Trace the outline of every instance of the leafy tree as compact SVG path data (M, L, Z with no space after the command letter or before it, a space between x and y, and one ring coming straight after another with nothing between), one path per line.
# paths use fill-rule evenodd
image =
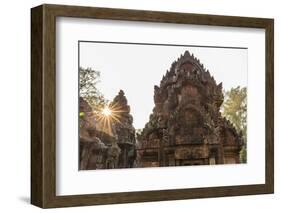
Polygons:
M99 82L100 74L100 72L92 69L92 68L86 68L79 67L79 71L80 83L79 85L80 97L82 97L89 103L93 110L95 112L99 111L99 109L104 107L107 102L104 97L101 93L96 87Z
M241 87L239 86L235 88L232 88L228 91L225 92L225 100L222 106L222 115L227 119L232 122L233 126L235 127L237 131L242 132L244 143L242 149L240 153L240 158L241 162L245 163L247 158L247 91L246 87Z

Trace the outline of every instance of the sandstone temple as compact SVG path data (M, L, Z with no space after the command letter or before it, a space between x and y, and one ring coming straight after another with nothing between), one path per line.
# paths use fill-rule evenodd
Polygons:
M140 133L136 134L133 125L133 118L130 114L130 108L122 89L110 104L110 106L118 106L118 122L113 122L109 131L103 131L100 125L86 101L80 98L80 111L86 113L82 122L83 128L80 128L80 169L130 168L133 167L155 167L178 166L197 165L220 164L233 164L240 163L239 154L243 144L242 134L237 132L231 123L221 115L220 108L224 99L222 89L222 83L218 84L197 58L187 51L177 59L163 77L159 86L154 86L154 101L155 105L148 122Z
M135 157L136 159L135 142L136 144L135 135L135 130L132 124L133 122L133 118L130 114L130 108L127 104L127 100L122 89L119 93L109 105L113 109L116 114L116 118L112 117L103 119L95 115L87 102L82 98L80 98L79 108L80 112L83 112L83 116L80 120L79 158L79 170L103 169L126 168L134 167Z

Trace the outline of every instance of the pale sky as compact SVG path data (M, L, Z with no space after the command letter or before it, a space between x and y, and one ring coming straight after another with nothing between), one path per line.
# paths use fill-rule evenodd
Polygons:
M228 90L233 87L240 86L247 86L247 49L222 48L206 47L176 46L150 45L125 44L107 43L80 42L80 66L84 68L91 68L100 72L100 82L97 86L106 99L111 101L118 93L121 88L124 91L131 109L134 120L133 124L136 129L143 128L148 121L154 105L153 99L154 91L154 85L159 85L162 77L170 67L173 62L182 54L187 50L195 55L215 79L217 83L223 82L223 89Z

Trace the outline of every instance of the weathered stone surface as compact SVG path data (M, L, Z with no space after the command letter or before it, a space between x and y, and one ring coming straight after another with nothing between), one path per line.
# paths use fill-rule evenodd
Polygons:
M96 130L96 126L97 122L90 106L84 99L80 97L79 102L79 110L80 114L79 123L80 127L79 138L79 169L83 170L88 169L95 169L104 168L105 161L106 157L106 154L108 147L105 143L101 141L100 137L97 137L97 134L92 134L91 132Z
M210 164L239 163L239 152L241 148L242 138L236 131L229 121L222 117L220 111L220 107L223 102L222 83L218 84L210 74L203 66L198 59L186 51L178 60L173 63L170 69L161 80L160 86L154 86L154 100L155 106L148 122L142 132L138 137L137 159L138 167L161 166L194 165Z
M136 158L135 147L135 142L136 144L135 135L135 129L133 126L133 118L131 114L130 113L130 106L127 104L127 100L123 91L121 90L120 89L119 93L110 104L109 106L112 110L113 115L116 116L116 120L113 124L113 128L115 132L116 135L116 139L118 147L120 147L121 151L118 163L118 167L121 168L129 168L134 166L135 156Z
M135 149L135 130L132 124L134 120L130 114L130 109L123 91L121 90L119 93L109 105L112 113L106 120L98 118L97 115L94 115L90 106L83 98L80 98L80 133L79 148L80 162L79 166L81 170L100 169L128 168L134 166L136 154Z

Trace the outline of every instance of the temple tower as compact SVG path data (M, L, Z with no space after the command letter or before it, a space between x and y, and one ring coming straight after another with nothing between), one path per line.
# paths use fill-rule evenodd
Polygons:
M242 139L230 122L221 116L220 109L223 102L222 83L218 84L197 58L187 51L172 63L171 67L162 78L160 85L154 87L154 100L155 106L148 122L142 132L138 137L137 160L139 167L194 165L218 164L231 163L239 163L239 153L241 149Z

